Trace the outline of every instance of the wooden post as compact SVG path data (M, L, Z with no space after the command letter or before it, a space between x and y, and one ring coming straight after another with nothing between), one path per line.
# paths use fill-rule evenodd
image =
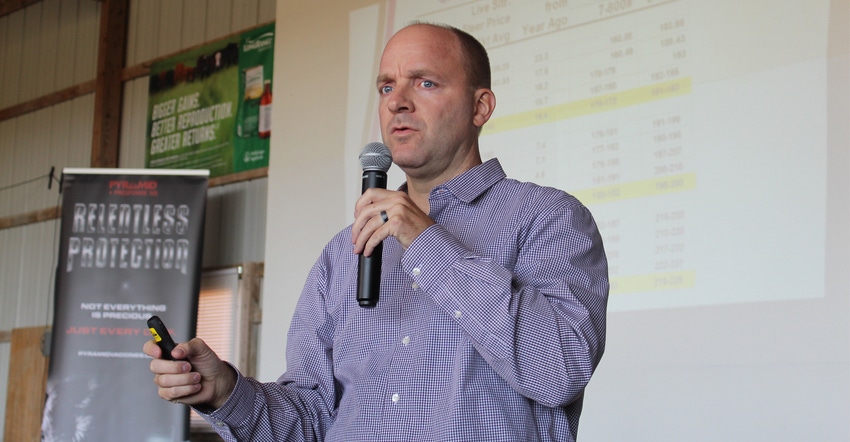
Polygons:
M239 278L238 287L238 314L241 316L239 322L243 328L237 332L238 340L236 344L237 354L239 354L237 365L248 376L256 376L257 346L257 339L262 316L260 301L260 295L262 280L264 276L264 262L247 262L242 265L242 272Z
M12 330L11 347L11 352L6 403L4 441L38 442L41 438L41 426L42 414L46 391L46 383L48 367L48 359L43 353L44 335L50 328L43 326L39 327L19 328Z
M128 0L105 0L101 2L97 74L95 89L95 105L93 135L91 155L91 167L118 168L118 158L122 100L123 96L121 75L125 62L128 14Z

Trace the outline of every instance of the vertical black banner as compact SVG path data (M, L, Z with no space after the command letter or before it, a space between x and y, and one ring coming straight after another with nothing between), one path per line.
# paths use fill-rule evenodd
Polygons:
M160 315L178 343L195 336L208 172L182 170L66 169L63 173L61 233L55 295L55 307L46 400L42 425L42 442L83 441L159 442L188 440L188 407L169 403L158 398L149 367L149 358L141 352L142 344L151 337L145 321L152 315Z

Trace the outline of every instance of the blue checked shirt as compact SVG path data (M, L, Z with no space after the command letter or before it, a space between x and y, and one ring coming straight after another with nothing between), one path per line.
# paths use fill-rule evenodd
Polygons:
M221 408L205 416L226 441L575 441L584 390L604 350L606 305L608 290L607 264L601 238L590 213L578 200L562 191L507 179L498 161L493 159L432 190L429 215L437 223L422 233L405 252L392 236L384 242L380 301L374 309L361 308L356 301L357 257L352 251L349 228L339 233L326 247L308 277L291 325L287 348L288 371L274 384L239 376L234 392Z

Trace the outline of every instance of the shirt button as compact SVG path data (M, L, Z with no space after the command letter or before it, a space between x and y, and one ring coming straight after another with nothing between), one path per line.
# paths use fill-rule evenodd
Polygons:
M457 309L454 313L454 317L458 319L460 319L462 316L462 312L458 310Z
M399 395L397 394L393 394L391 399L393 403L397 403L400 399Z
M411 285L411 287L415 290L419 289L419 287L420 287L418 283L414 282Z
M421 269L417 267L413 269L412 272L414 276L417 276L421 274Z
M405 336L402 340L403 345L407 346L410 342L410 338L409 336Z

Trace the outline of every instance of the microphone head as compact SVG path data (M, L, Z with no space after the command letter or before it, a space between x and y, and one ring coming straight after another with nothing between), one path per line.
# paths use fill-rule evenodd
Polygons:
M388 148L385 144L378 142L373 142L366 145L359 156L360 161L363 171L376 171L387 172L391 166L392 162L392 156Z

